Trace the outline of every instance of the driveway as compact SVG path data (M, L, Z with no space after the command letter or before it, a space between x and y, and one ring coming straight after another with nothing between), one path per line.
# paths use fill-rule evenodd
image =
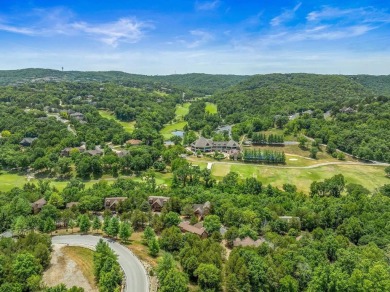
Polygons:
M118 261L123 270L125 274L125 278L126 284L124 291L131 292L137 291L144 292L149 291L149 280L145 269L137 257L132 254L129 249L116 242L109 242L105 239L101 237L97 236L87 235L66 235L62 236L55 236L51 239L53 244L67 244L71 246L79 246L94 249L99 240L103 239L118 256Z

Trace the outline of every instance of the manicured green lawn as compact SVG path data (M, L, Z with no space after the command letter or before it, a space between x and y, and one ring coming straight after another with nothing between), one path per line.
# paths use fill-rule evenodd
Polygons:
M25 175L12 174L4 172L0 172L0 191L8 191L12 189L14 187L20 187L27 183L27 179Z
M172 133L174 131L179 130L183 130L183 129L187 123L186 121L176 122L178 123L169 124L165 125L163 129L161 129L160 133L165 137L163 138L167 140L173 136Z
M3 171L0 175L0 191L4 191L5 192L10 190L15 187L21 187L28 182L27 179L26 175L22 175L9 173ZM89 188L93 185L101 180L105 181L106 179L109 184L112 184L114 181L112 177L103 177L102 179L98 180L93 180L85 181L84 183L86 187L87 188ZM63 190L66 186L68 182L69 181L57 181L53 180L51 180L51 185L55 187L59 190ZM37 179L33 179L29 182L36 183L37 183Z
M117 119L116 119L114 115L108 111L103 110L99 110L100 115L104 118L116 121L118 123L123 126L124 130L130 133L134 132L136 121L128 122L124 122Z
M206 102L206 112L210 113L211 114L216 114L217 112L217 105L213 103Z
M323 180L337 174L343 174L347 183L353 183L360 184L372 191L381 186L390 183L390 179L385 176L383 166L349 165L332 165L324 166L308 169L298 169L277 168L255 165L214 164L212 168L212 173L216 178L220 179L231 171L237 172L242 179L250 177L255 177L261 181L264 185L270 184L277 187L282 188L283 184L288 183L296 185L299 190L308 193L310 189L310 184L316 180Z
M174 121L170 124L166 124L160 131L160 132L163 136L165 140L169 140L172 136L172 132L178 130L183 130L183 129L187 123L187 122L183 120L184 116L188 114L189 110L190 103L184 103L186 104L176 106L175 117Z
M185 103L182 105L177 105L176 107L175 116L176 114L176 119L182 118L188 114L189 110L190 103Z

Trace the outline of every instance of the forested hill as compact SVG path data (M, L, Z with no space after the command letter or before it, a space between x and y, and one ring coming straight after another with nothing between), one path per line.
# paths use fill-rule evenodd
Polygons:
M229 87L237 84L240 82L250 78L250 76L236 75L216 75L208 74L193 73L189 74L185 74L181 75L179 74L163 76L154 76L153 78L157 80L181 87L187 88L197 94L210 95L220 90L224 90Z
M85 82L92 81L104 82L119 81L117 82L126 81L135 81L139 82L150 81L147 76L134 74L130 74L118 71L92 72L70 71L63 71L47 69L31 68L26 69L16 70L0 70L0 85L21 84L21 83L53 81L81 81Z
M225 89L242 81L250 77L249 76L231 75L217 75L193 73L189 74L178 74L162 76L153 76L133 74L117 71L86 72L76 71L62 71L47 69L40 69L30 68L19 70L6 70L0 71L0 85L11 85L28 83L33 82L57 82L64 81L87 82L95 81L100 82L115 82L129 86L134 85L144 85L157 83L163 86L173 86L181 89L186 92L186 97L210 95L219 90Z
M352 76L301 74L272 74L268 75L257 75L232 87L225 91L215 94L211 99L217 106L220 117L227 123L236 123L240 134L248 133L258 130L259 126L254 126L254 119L257 124L266 129L275 125L289 133L297 134L302 133L313 138L318 138L321 143L329 144L339 149L365 159L390 162L390 132L385 130L390 128L390 95L388 91L387 76Z
M219 113L228 121L237 122L243 121L248 117L255 115L266 115L269 117L276 115L287 115L311 109L320 109L325 111L330 109L336 105L345 104L368 97L373 96L375 92L352 80L349 76L333 75L299 74L269 74L267 75L256 75L228 89L213 96L213 101L217 104Z
M350 76L351 79L357 82L370 89L377 94L380 95L390 96L390 75L375 76L369 75L356 75L354 76Z

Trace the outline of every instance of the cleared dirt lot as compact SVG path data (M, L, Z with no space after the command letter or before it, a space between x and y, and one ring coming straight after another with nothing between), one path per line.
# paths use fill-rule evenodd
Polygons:
M93 281L92 268L92 260L87 259L89 253L86 249L77 247L76 249L82 249L78 251L73 247L67 247L66 245L54 244L53 249L51 263L49 267L45 272L43 276L43 280L47 286L51 287L63 283L68 287L76 286L81 287L87 292L99 292Z

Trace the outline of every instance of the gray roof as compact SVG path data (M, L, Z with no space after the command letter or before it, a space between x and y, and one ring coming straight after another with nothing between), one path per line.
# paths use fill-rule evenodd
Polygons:
M207 201L206 203L202 204L195 204L192 206L194 211L195 212L199 212L199 214L203 216L203 213L204 215L206 209L210 210L211 206L210 202Z
M33 141L37 139L38 138L34 138L26 137L27 138L23 138L20 143L21 144L32 144Z
M237 147L239 146L238 142L234 141L235 140L225 141L214 141L211 139L207 139L203 137L201 137L198 139L193 143L190 145L196 148L215 147Z
M211 139L207 139L203 137L200 137L200 138L196 140L193 144L194 147L198 148L211 147L213 145L213 141Z
M227 147L235 147L239 146L237 142L233 140L231 140L227 142Z

